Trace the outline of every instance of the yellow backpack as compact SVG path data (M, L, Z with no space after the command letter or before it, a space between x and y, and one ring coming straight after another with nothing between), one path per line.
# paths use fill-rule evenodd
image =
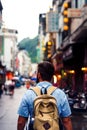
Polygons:
M41 88L35 87L30 88L35 92L37 96L35 100L34 101L34 120L33 129L36 130L59 130L59 116L57 107L56 100L52 95L53 92L55 91L56 87L52 86L47 89L47 91L44 87L45 91L45 94L42 94L42 91L39 89Z

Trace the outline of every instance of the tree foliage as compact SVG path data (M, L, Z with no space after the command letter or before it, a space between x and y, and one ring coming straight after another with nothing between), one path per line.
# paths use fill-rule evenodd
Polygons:
M38 44L38 36L36 36L36 37L32 39L28 38L24 38L23 40L18 43L18 48L19 50L23 50L23 49L27 51L29 55L30 59L31 57L31 62L33 63L37 63L37 49L36 48Z

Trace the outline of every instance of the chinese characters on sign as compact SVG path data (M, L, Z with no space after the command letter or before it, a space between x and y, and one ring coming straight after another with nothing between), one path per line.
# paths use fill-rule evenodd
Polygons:
M46 32L58 32L58 12L48 12L46 15Z

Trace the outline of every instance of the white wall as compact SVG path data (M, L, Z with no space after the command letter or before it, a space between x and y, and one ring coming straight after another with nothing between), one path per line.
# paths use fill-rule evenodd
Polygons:
M11 52L12 42L9 38L5 38L4 41L4 60L7 68L10 69L11 67L11 61L12 57Z
M22 50L23 51L19 51L18 56L19 61L19 65L18 70L21 75L25 75L28 76L32 69L31 62L31 60L28 56L26 51Z

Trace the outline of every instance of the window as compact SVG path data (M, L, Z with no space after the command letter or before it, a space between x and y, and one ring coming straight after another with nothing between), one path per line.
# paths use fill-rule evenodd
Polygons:
M72 8L78 8L78 0L72 0Z
M78 7L78 0L74 0L76 1L75 6L77 9Z
M84 4L85 5L87 3L86 0L80 0L82 1L78 1L78 8L82 8Z
M87 0L72 0L72 8L82 8L83 6L83 5L87 4Z

